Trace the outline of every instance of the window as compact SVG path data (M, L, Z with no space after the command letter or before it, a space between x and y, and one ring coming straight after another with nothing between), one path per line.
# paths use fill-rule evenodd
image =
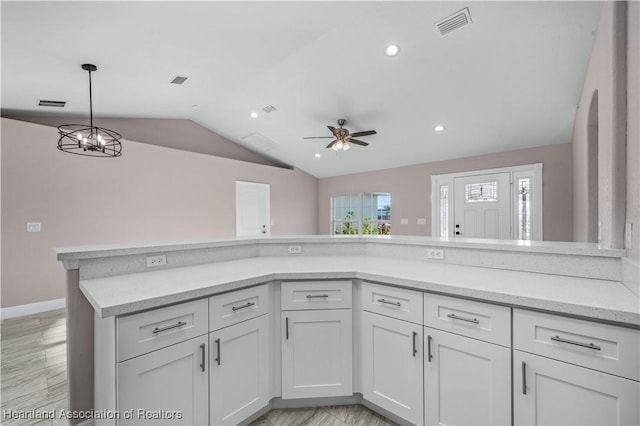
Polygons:
M493 202L497 201L498 185L498 181L494 181L490 182L480 183L465 184L465 202L469 203L476 202Z
M334 234L349 235L389 235L391 231L390 213L391 209L390 193L384 193L372 192L368 193L351 194L334 197L332 197L332 216L331 229Z
M518 240L531 240L531 178L521 178L517 180L518 218Z
M449 219L448 215L449 211L449 185L441 185L440 188L440 237L445 237L445 238L449 236Z

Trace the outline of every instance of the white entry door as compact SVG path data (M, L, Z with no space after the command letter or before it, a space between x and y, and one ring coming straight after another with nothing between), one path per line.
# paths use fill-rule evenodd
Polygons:
M266 184L249 182L236 181L236 236L241 237L261 237L270 235L270 185Z
M456 237L471 238L511 239L511 220L510 173L503 173L489 174L455 178L454 183L455 190L454 221L453 235Z

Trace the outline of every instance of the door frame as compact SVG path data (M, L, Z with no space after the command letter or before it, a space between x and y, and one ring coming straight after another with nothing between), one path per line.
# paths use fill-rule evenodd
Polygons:
M439 188L448 185L448 236L443 238L454 238L454 221L455 187L454 182L456 178L479 176L498 173L510 172L510 213L511 235L513 240L518 226L517 210L518 206L515 202L518 191L514 182L520 178L532 178L532 197L531 210L532 214L531 229L531 240L542 240L543 232L543 206L542 177L543 163L537 163L516 166L476 170L445 174L431 175L431 236L440 236L440 217Z
M239 190L241 186L251 186L264 188L266 192L265 214L266 214L265 220L266 226L266 234L255 237L270 236L270 228L271 224L270 215L270 184L257 182L243 181L237 180L236 183L235 196L236 194L236 214L235 218L236 226L236 237L238 237L239 229L239 222L238 218L239 212Z

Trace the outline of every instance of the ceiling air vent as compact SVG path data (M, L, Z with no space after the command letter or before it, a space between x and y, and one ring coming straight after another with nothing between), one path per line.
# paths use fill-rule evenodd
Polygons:
M276 108L272 105L268 105L262 108L262 110L266 113L270 113L276 111Z
M39 106L54 107L63 107L66 105L66 101L60 101L44 100L40 100L38 104Z
M265 136L259 133L253 133L242 138L242 142L249 147L261 151L268 151L273 149L278 146L276 143Z
M468 8L465 8L453 14L434 24L435 27L440 36L444 36L455 30L472 23L470 15Z
M187 79L187 77L180 76L176 76L171 82L173 84L183 84Z

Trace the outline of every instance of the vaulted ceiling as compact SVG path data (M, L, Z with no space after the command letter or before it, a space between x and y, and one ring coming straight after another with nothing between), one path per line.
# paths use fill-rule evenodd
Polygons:
M190 119L233 141L304 170L318 178L528 147L569 142L601 9L601 2L448 2L395 1L177 2L2 2L2 110L38 114L51 113L53 108L38 106L39 99L67 101L65 108L52 112L71 115L88 114L87 74L79 65L88 62L99 66L92 79L95 116ZM371 144L338 153L324 148L331 139L302 139L306 136L330 136L327 125L337 126L337 118L345 118L350 131L376 129L378 134L361 138ZM471 23L442 36L433 24L468 6ZM398 44L401 53L394 57L384 55L388 44ZM181 85L170 83L176 75L189 78ZM438 123L446 128L442 133L433 131ZM262 111L271 104L276 111Z

